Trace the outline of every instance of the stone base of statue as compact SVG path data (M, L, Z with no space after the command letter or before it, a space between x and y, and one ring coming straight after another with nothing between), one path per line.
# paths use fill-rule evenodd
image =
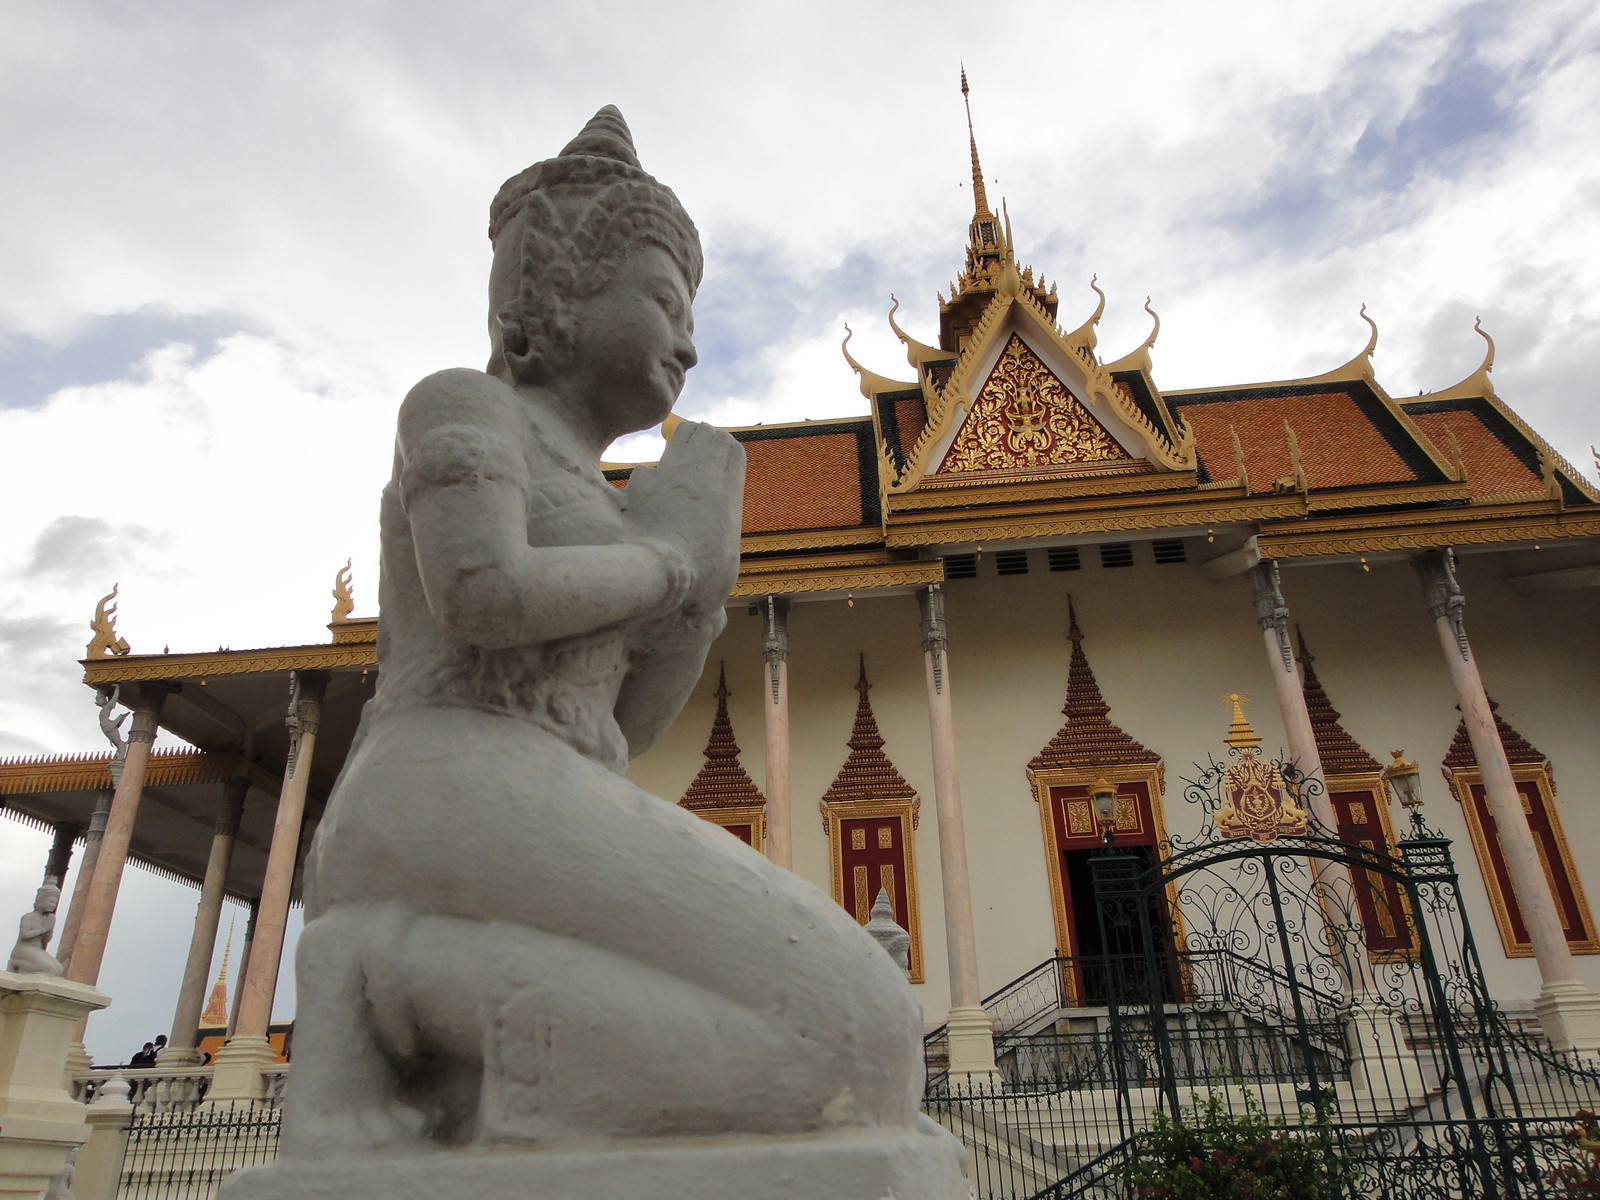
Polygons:
M223 1187L222 1200L479 1200L785 1200L966 1200L970 1195L960 1143L930 1123L924 1130L889 1134L818 1135L813 1137L672 1139L671 1144L610 1143L602 1149L552 1151L481 1149L408 1156L349 1156L318 1160L288 1160L238 1173Z

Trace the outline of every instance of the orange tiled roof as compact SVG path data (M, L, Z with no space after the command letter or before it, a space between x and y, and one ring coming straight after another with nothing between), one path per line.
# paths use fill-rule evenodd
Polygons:
M1334 709L1313 668L1314 657L1309 652L1302 632L1297 629L1299 644L1299 658L1303 673L1303 689L1324 778L1371 774L1383 771L1382 766L1341 726L1339 712Z
M860 697L851 736L847 742L851 752L823 797L823 804L863 800L916 799L915 791L900 774L883 751L884 740L879 731L868 697L871 686L866 677L863 657L857 687Z
M1292 473L1285 421L1296 433L1308 487L1322 489L1390 483L1410 483L1437 475L1437 470L1421 466L1427 455L1405 431L1402 423L1363 385L1326 384L1239 389L1234 391L1166 395L1168 403L1194 431L1198 450L1210 479L1227 479L1235 476L1231 429L1238 433L1252 492L1271 492L1274 480Z
M743 525L744 533L859 526L869 523L864 517L860 431L854 427L825 432L803 430L739 431L748 457ZM870 422L864 424L871 445Z
M1104 699L1082 647L1083 635L1077 624L1074 607L1069 597L1069 635L1072 645L1066 701L1062 710L1068 720L1041 752L1028 763L1028 770L1116 766L1144 763L1159 763L1162 757L1142 745L1109 719L1109 706Z
M719 684L716 692L717 706L709 741L705 749L705 763L680 800L683 807L693 810L764 804L765 799L741 764L739 758L740 749L735 741L727 708L728 690L726 686L725 669L719 669Z
M1445 454L1450 454L1452 434L1467 472L1467 480L1475 498L1531 491L1543 486L1542 474L1525 458L1535 454L1503 419L1493 422L1504 427L1498 431L1490 427L1487 405L1467 400L1402 405L1428 438ZM1514 446L1522 446L1524 453L1520 455Z
M1547 761L1546 756L1531 744L1499 715L1498 706L1491 698L1490 707L1509 763L1513 765L1540 765ZM1477 769L1478 763L1463 719L1460 723L1442 766L1448 771Z
M877 456L870 418L852 421L819 423L810 426L743 429L732 431L746 450L747 461L742 526L744 534L876 526L879 520L876 478ZM615 487L625 487L632 467L608 468L604 477Z

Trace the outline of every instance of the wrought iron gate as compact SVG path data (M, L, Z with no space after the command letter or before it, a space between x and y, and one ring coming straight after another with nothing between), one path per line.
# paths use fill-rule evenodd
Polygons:
M1190 842L1174 837L1159 863L1112 846L1093 861L1096 901L1106 950L1111 1062L1117 1106L1118 1151L1040 1192L1060 1197L1104 1190L1113 1175L1125 1175L1153 1121L1193 1121L1197 1105L1238 1115L1254 1113L1295 1138L1319 1141L1323 1194L1369 1197L1432 1196L1479 1200L1565 1195L1549 1181L1549 1168L1572 1157L1562 1138L1576 1110L1600 1108L1600 1074L1509 1023L1488 994L1447 839L1428 829L1419 812L1394 851L1343 842L1312 821L1303 834L1264 841L1225 836L1219 821L1226 766L1213 761L1187 784L1186 796L1206 813L1201 833ZM1278 763L1303 805L1321 785ZM1363 909L1383 923L1369 939Z

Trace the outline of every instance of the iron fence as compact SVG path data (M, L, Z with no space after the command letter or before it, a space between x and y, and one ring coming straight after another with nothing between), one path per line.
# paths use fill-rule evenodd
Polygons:
M190 1109L137 1109L133 1115L117 1195L119 1200L212 1200L226 1178L236 1170L272 1161L277 1156L281 1108L276 1102L244 1102L231 1106L217 1104Z

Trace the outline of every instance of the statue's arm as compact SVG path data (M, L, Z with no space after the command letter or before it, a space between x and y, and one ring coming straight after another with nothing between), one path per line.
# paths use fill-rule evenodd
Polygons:
M525 437L513 396L477 371L453 370L432 375L413 388L401 408L398 433L401 489L426 600L437 622L452 635L473 645L500 648L576 635L677 604L689 583L689 568L682 556L659 542L593 546L531 546L528 541L527 494L534 484L521 448Z
M727 432L694 422L683 422L671 439L658 465L635 468L622 495L624 515L639 533L682 546L693 567L694 580L682 607L647 626L637 644L632 664L613 711L634 755L649 747L674 720L700 676L709 647L725 626L724 604L738 579L746 452Z
M652 643L634 662L622 686L613 712L628 743L630 758L644 752L666 731L683 707L701 675L710 645L726 624L725 612L719 608L696 622L679 617L651 627Z

